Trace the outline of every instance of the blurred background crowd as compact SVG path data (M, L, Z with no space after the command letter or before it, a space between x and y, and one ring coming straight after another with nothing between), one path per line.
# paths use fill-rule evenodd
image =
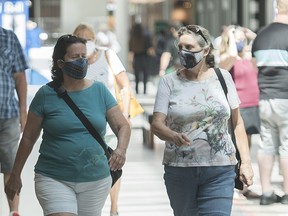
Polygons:
M136 96L147 95L154 97L159 79L163 75L173 72L181 66L178 56L177 37L177 31L181 26L190 25L200 25L209 30L214 48L215 65L230 72L234 80L241 103L242 114L246 125L251 126L251 130L246 129L250 149L252 135L260 133L260 125L258 113L259 98L258 71L252 55L252 46L259 30L273 21L277 12L275 8L276 0L99 0L9 0L0 0L0 26L14 31L17 36L29 63L29 67L26 71L26 76L29 86L27 91L35 91L42 85L51 80L52 51L57 40L63 34L72 34L77 24L86 24L92 27L95 32L95 37L96 46L107 47L111 49L116 53L123 64ZM259 199L263 195L245 188L238 194L248 198ZM274 193L267 195L269 199L264 202L262 197L261 205L269 205L275 202L280 202ZM282 204L287 204L287 192L283 199ZM282 175L281 166L278 173ZM262 158L263 163L268 161ZM27 98L29 103L32 98ZM263 165L262 170L267 170Z
M233 24L243 26L255 32L265 25L272 21L275 14L274 9L274 0L174 0L103 0L99 1L89 0L30 0L0 0L0 25L5 28L14 30L17 35L30 63L31 69L27 71L28 83L33 84L41 84L50 79L51 53L56 40L60 36L67 33L71 33L78 23L86 23L94 27L97 37L97 44L112 48L118 55L132 78L136 80L135 90L138 94L138 82L141 82L141 93L147 93L147 82L155 80L159 74L163 74L163 70L171 69L172 64L177 66L177 60L172 51L173 34L172 27L177 27L188 24L197 24L203 26L209 30L211 35L216 39L222 32L224 27ZM133 68L132 63L135 56L137 63ZM148 55L144 58L139 52L144 52ZM166 58L160 59L164 51ZM144 59L145 64L140 63ZM139 38L142 33L143 39Z

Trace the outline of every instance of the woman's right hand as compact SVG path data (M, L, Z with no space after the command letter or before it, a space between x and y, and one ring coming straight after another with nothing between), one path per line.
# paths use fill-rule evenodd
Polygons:
M5 185L5 192L9 200L13 201L14 198L16 194L19 195L22 187L22 182L20 176L21 175L16 175L12 173L9 179Z
M186 134L182 133L175 133L173 137L173 143L174 143L178 146L180 147L185 145L189 145L191 144L189 139Z
M109 160L110 168L113 172L114 171L121 169L124 165L126 160L126 149L122 149L118 147L113 151L113 152Z

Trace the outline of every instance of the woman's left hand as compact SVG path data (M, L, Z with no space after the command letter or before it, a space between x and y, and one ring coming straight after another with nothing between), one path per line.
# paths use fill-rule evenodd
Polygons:
M119 148L116 148L113 152L109 160L110 168L113 172L114 171L118 170L122 168L126 160L126 150L123 150Z
M246 37L250 40L254 40L256 38L257 34L251 30L247 28L243 28L243 30L245 34Z
M245 184L248 186L251 186L253 184L253 180L254 174L252 167L251 162L242 162L240 168L240 180Z

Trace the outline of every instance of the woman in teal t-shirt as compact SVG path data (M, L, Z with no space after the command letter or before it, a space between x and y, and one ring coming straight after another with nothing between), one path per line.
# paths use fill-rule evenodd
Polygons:
M110 170L121 169L125 162L127 149L131 132L130 126L120 110L114 98L102 83L84 79L87 73L88 61L86 57L86 40L70 35L64 35L58 39L53 52L52 78L55 85L64 87L70 97L89 120L101 136L105 135L107 121L118 139L117 147L110 158L109 163L101 146L92 136L64 100L57 95L53 88L47 85L41 87L35 96L30 106L26 126L20 143L11 177L5 187L5 191L9 199L13 200L15 194L20 192L22 186L20 176L24 165L43 128L43 133L39 157L35 167L35 188L37 197L45 215L51 216L55 215L59 216L76 215L81 216L100 215L111 186Z

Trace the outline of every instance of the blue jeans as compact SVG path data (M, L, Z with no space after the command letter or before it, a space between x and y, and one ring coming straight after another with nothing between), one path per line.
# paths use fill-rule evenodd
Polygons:
M231 212L234 190L235 166L224 166L202 167L177 167L165 166L164 169L165 170L164 177L167 193L175 216L229 216Z

